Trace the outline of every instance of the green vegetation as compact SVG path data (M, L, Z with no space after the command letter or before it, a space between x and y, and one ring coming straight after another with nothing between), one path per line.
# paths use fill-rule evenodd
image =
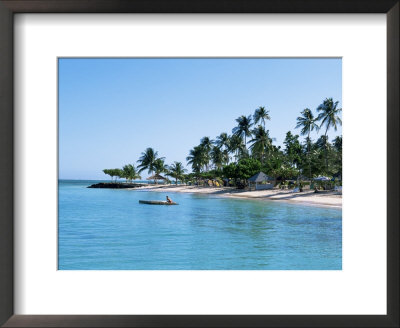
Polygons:
M174 178L175 178L175 183L177 186L178 182L178 179L182 181L184 178L184 174L186 171L186 170L181 162L175 162L168 168L169 170L168 175Z
M314 130L318 130L319 128L317 124L316 123L316 119L310 109L306 108L301 112L301 116L297 118L297 122L296 128L302 128L301 131L301 135L307 135L306 143L307 151L307 157L309 169L309 177L312 177L311 164L311 160L310 155L311 145L310 132Z
M301 142L298 135L288 131L284 143L284 149L274 145L275 139L270 137L269 131L265 128L266 122L272 120L269 111L262 106L256 109L253 116L249 115L243 115L236 119L237 124L232 130L232 136L223 131L214 141L207 137L202 138L199 145L190 150L187 162L192 168L193 173L187 176L187 180L199 182L200 180L222 178L231 180L235 185L246 184L246 180L257 172L262 171L275 179L275 185L279 179L281 183L287 180L308 180L321 175L329 177L342 177L342 137L338 136L330 144L327 135L328 131L332 128L336 131L338 126L342 124L339 114L341 110L338 106L338 101L334 102L332 98L327 98L317 108L318 116L314 116L313 112L307 108L302 111L297 119L296 129L301 128L300 134L307 137ZM314 143L309 136L312 131L319 132L322 127L325 132Z
M117 169L104 169L103 172L111 177L111 182L113 182L113 178L115 177L115 181L117 178L121 178L123 175L123 171L121 169L115 168Z
M260 107L256 109L254 114L253 117L254 121L254 125L258 124L261 121L263 124L264 130L265 128L265 122L266 120L270 120L271 118L269 115L269 111L264 108L266 107L261 106Z
M342 122L339 116L342 110L332 98L327 98L317 108L317 117L308 107L301 111L294 129L300 129L300 135L306 137L302 142L297 135L288 130L284 142L284 148L274 145L275 139L271 137L266 126L267 121L271 121L270 111L261 106L256 109L253 115L242 115L235 120L237 124L232 130L232 136L223 131L214 141L208 136L201 138L199 145L193 147L186 158L187 164L191 166L192 172L187 174L182 162L175 162L169 166L165 162L164 157L159 157L157 151L149 147L141 155L138 161L137 171L133 165L129 164L120 169L106 169L102 171L112 179L125 178L127 182L140 178L140 173L145 170L154 177L155 184L160 179L159 175L169 176L175 179L175 185L180 181L186 183L209 184L211 179L221 185L223 180L228 181L229 185L243 186L247 184L247 179L261 171L274 178L276 186L279 182L282 186L288 180L297 180L302 185L307 185L314 178L322 175L331 178L342 178L342 136L336 136L330 144L327 134L330 129L336 130ZM322 128L324 133L314 142L309 135L313 130L318 133ZM166 183L170 181L165 177Z
M154 151L154 149L149 147L142 154L142 155L137 162L141 164L138 165L139 173L147 169L149 174L153 174L153 172L155 172L157 168L156 166L160 163L156 164L158 153L157 151Z
M137 173L136 168L132 165L131 164L127 164L121 169L115 168L117 169L104 169L103 172L111 177L111 182L116 182L117 178L125 178L127 183L128 182L132 182L132 180L139 179L141 178L139 174ZM115 176L115 180L113 179Z
M126 179L127 182L132 182L132 180L139 179L141 179L141 177L134 166L132 164L128 164L123 167L123 175L122 177Z

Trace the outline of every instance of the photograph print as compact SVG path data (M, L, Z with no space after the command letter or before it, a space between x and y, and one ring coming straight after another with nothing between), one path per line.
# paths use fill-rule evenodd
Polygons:
M342 270L342 58L58 58L58 270Z

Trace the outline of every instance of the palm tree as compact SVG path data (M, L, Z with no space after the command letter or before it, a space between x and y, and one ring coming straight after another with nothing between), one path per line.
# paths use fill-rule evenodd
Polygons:
M324 135L321 135L317 140L315 143L315 147L320 150L324 150L330 146L328 141L328 137Z
M265 128L265 122L266 120L270 120L271 118L269 114L269 110L266 110L264 106L260 106L260 107L256 109L254 115L253 114L254 124L257 124L260 120L263 124L264 130Z
M216 146L220 149L223 149L223 163L225 164L229 164L229 157L230 141L230 137L226 132L222 133L217 137L215 142Z
M322 135L316 140L315 145L316 149L320 151L320 154L323 154L323 159L321 163L321 167L323 166L322 174L323 173L328 175L328 168L329 170L328 163L328 154L331 149L331 145L328 140L328 136L324 135Z
M210 151L213 144L213 140L212 140L208 137L203 137L200 141L200 145L204 147L207 151Z
M123 177L126 178L127 182L129 181L130 182L133 180L137 179L141 179L141 177L136 170L136 169L133 164L128 164L123 167Z
M228 149L229 147L230 138L228 134L224 132L217 137L215 143L217 146L217 147L221 149L222 148Z
M168 171L168 167L165 163L164 158L157 158L154 163L154 168L155 174L156 176L161 174L162 173L167 173ZM155 176L154 182L155 180L155 184L157 184L157 179Z
M133 181L131 180L141 179L141 176L137 171L134 165L132 165L133 168L129 177L130 180Z
M321 128L325 125L326 129L325 130L325 138L329 129L329 128L333 127L336 132L338 125L342 125L342 121L338 114L342 111L342 108L338 108L338 101L334 102L332 98L327 98L317 107L317 111L321 113L317 117L317 121L321 121L319 128ZM327 147L325 150L325 164L326 170L328 165L327 160Z
M235 158L236 163L237 162L239 157L239 153L243 153L244 151L245 146L241 137L237 135L232 135L229 142L229 152L233 153Z
M192 164L192 170L195 172L200 172L202 168L206 161L206 158L204 148L200 146L197 146L190 150L189 155L186 159L188 164Z
M123 170L123 176L126 180L126 182L130 182L129 175L130 177L130 173L132 169L132 165L130 164L123 166L122 172Z
M291 131L287 131L285 139L283 143L285 146L284 153L286 156L286 161L291 167L295 167L297 169L302 162L302 147L298 139L300 135L293 135Z
M333 140L333 144L337 152L341 154L342 152L342 136L338 136Z
M186 170L181 162L176 162L176 161L170 166L169 167L169 175L175 178L176 180L176 186L177 184L178 179L183 179L183 175L186 171Z
M251 116L245 116L243 115L236 119L236 121L238 124L232 131L233 134L242 138L244 137L244 143L246 146L246 137L252 136L251 135L251 131L252 121Z
M248 142L251 144L250 149L251 150L253 155L258 155L262 164L264 163L265 155L270 148L272 143L272 139L269 137L269 133L268 129L267 132L262 125L258 125L258 127L253 130L253 135L254 137Z
M200 141L200 147L202 147L204 152L205 160L206 171L208 171L208 169L210 158L210 152L213 146L214 141L209 138L210 137L203 137Z
M210 152L212 161L214 165L217 169L221 169L223 165L226 160L226 158L224 158L224 153L218 146L214 146Z
M309 164L309 168L310 180L312 177L311 167L310 160L310 132L314 130L318 130L318 125L315 123L317 119L314 116L311 110L307 108L305 108L301 113L302 116L297 117L297 124L295 128L302 128L301 131L301 135L306 135L307 133L307 155Z
M139 173L147 169L149 174L152 174L156 169L156 161L158 158L158 152L154 150L155 149L149 147L144 151L146 152L142 152L142 155L137 162L141 164L138 165L139 172L138 170Z
M333 127L336 132L337 130L338 125L342 125L342 121L340 117L339 118L339 114L342 110L342 108L338 108L337 106L339 102L338 101L334 102L332 98L326 98L323 103L317 107L317 112L321 112L317 118L318 121L322 120L320 125L320 129L324 124L326 127L325 136L330 127Z

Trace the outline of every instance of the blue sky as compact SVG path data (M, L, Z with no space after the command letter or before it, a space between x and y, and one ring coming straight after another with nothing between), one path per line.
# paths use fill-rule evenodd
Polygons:
M314 110L326 98L331 97L342 106L342 68L341 59L152 59L83 59L65 58L59 61L59 179L108 179L101 171L105 168L119 168L128 163L134 164L147 147L152 147L170 163L180 161L185 164L189 150L199 143L202 137L208 136L213 139L222 132L230 133L236 124L235 119L241 115L252 115L257 107L264 106L270 111L271 120L265 125L278 145L282 145L287 130L299 134L300 130L295 130L296 119L305 107ZM340 128L336 133L332 130L328 134L330 139L342 133ZM314 133L311 138L315 139L319 136ZM142 177L146 177L147 173L143 172Z

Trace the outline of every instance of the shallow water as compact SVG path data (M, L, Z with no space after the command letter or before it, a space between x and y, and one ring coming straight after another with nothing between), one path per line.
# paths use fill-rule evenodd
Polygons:
M93 181L76 181L60 180L59 185L59 270L260 270L342 270L342 211L334 208L323 208L273 201L221 198L213 196L177 193L167 193L179 206L160 206L139 204L137 200L165 200L166 193L133 190L93 189L86 188Z

